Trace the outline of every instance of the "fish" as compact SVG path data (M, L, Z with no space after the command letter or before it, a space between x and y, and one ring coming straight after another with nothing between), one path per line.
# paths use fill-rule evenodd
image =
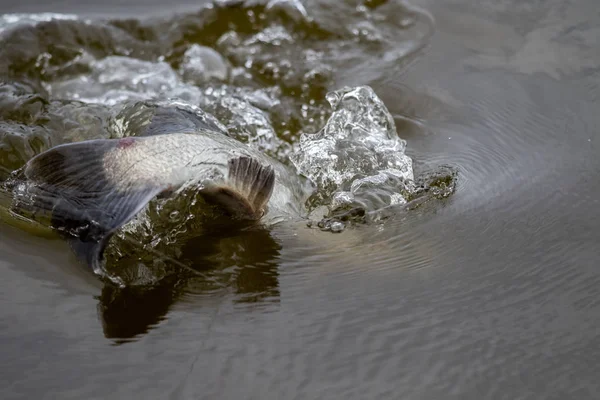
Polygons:
M300 215L302 202L306 195L299 177L278 161L224 133L212 125L174 123L173 111L156 114L144 135L119 138L87 140L55 146L31 158L21 170L37 209L49 212L53 226L66 237L77 256L92 268L97 275L104 275L103 253L112 235L136 217L152 199L162 195L172 195L193 184L199 188L198 194L209 204L215 205L231 218L254 222L274 220L275 217Z

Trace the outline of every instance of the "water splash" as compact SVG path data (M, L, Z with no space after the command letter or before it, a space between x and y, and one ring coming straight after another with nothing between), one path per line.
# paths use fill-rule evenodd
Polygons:
M242 88L231 88L224 85L220 90L212 88L205 90L205 98L201 107L225 123L231 135L241 141L280 160L284 160L291 149L290 145L278 137L272 122L268 110L281 105L277 95L273 90L250 90Z
M326 97L334 111L324 127L317 134L305 134L301 136L298 151L291 158L298 171L314 181L318 188L317 205L329 204L332 209L350 206L361 206L369 210L396 204L406 203L412 189L414 177L411 158L405 154L406 141L398 137L393 118L383 103L368 85L354 88L345 88L329 93Z
M113 56L97 61L93 61L90 65L91 72L69 79L50 83L47 90L56 98L79 100L88 103L97 103L111 106L129 100L145 100L159 97L168 92L172 92L182 85L180 78L167 62L150 62L122 56Z
M29 14L19 13L14 13L10 14L6 14L0 15L0 34L14 27L27 25L30 26L35 25L40 22L45 22L55 20L76 20L79 18L75 15L70 14L50 13Z
M228 78L230 67L225 59L216 51L210 47L193 44L184 54L183 60L179 70L180 74L186 82L199 86L212 81L224 81Z

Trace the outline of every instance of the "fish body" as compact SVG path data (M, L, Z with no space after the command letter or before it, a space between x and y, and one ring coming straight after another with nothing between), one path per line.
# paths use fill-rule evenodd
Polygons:
M274 169L275 179L272 193L269 199L265 221L272 215L296 215L300 213L299 203L302 194L298 177L280 163L240 142L223 134L203 129L195 134L177 133L136 138L130 137L114 141L114 145L102 157L103 173L115 189L124 192L137 187L159 187L165 190L174 190L191 184L226 185L229 178L229 160L241 157L247 157Z
M84 141L56 146L32 158L25 166L23 171L40 208L44 208L52 214L52 224L62 230L77 254L99 275L103 275L103 251L114 232L130 221L158 194L175 192L194 184L207 202L215 204L232 217L269 223L285 217L300 216L302 205L306 197L305 184L285 166L256 150L222 133L197 127L195 132L163 133L145 136Z

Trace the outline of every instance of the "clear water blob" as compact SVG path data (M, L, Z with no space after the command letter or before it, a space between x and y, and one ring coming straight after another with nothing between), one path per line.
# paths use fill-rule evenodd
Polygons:
M270 0L266 6L266 10L271 11L276 11L284 13L288 17L296 22L307 21L309 18L308 14L304 6L300 0Z
M205 90L206 99L201 107L212 114L226 126L229 133L235 138L272 156L281 160L288 151L290 146L278 137L272 124L268 110L278 105L280 100L267 90L232 89L224 85L219 91L212 88Z
M90 66L91 72L70 79L54 82L49 85L49 90L53 97L58 98L77 100L89 103L97 103L112 105L128 100L142 100L157 97L163 93L173 90L182 84L178 76L168 63L163 61L153 62L122 56L112 56L92 62Z
M197 44L192 44L184 54L182 62L179 68L179 71L184 81L197 85L202 85L213 80L220 81L224 81L228 78L230 67L227 61L215 50L206 46L201 46Z
M411 158L405 154L406 141L397 136L394 119L381 100L369 86L351 87L328 93L327 97L333 112L324 127L316 134L303 134L300 139L298 151L290 157L298 171L308 177L317 185L321 202L330 204L332 209L360 204L367 209L377 208L406 202L412 187L414 178Z
M77 15L70 14L50 13L29 14L21 13L10 13L6 14L0 15L0 34L7 30L15 27L28 25L30 26L35 25L40 22L45 22L55 20L76 20L78 19Z
M277 46L281 46L282 44L293 43L294 40L291 34L282 26L277 25L275 26L270 26L259 32L255 35L249 38L245 43L246 45L263 44L267 44Z

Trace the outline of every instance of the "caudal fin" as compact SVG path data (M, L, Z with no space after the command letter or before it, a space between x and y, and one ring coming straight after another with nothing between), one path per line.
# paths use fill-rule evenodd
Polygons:
M230 214L238 218L255 220L260 219L264 213L268 202L272 194L275 181L275 172L271 166L262 166L259 161L253 158L243 156L229 160L228 180L226 184L211 186L205 189L201 193L205 199L210 202L219 206Z
M67 235L77 255L94 269L96 273L102 274L101 262L104 249L111 235L120 227L129 221L155 196L164 189L158 186L150 187L134 184L124 185L109 178L105 173L104 159L107 152L116 151L119 140L93 140L57 146L31 159L24 169L24 174L33 185L29 189L34 196L35 206L51 213L52 226ZM127 140L137 140L132 137Z

